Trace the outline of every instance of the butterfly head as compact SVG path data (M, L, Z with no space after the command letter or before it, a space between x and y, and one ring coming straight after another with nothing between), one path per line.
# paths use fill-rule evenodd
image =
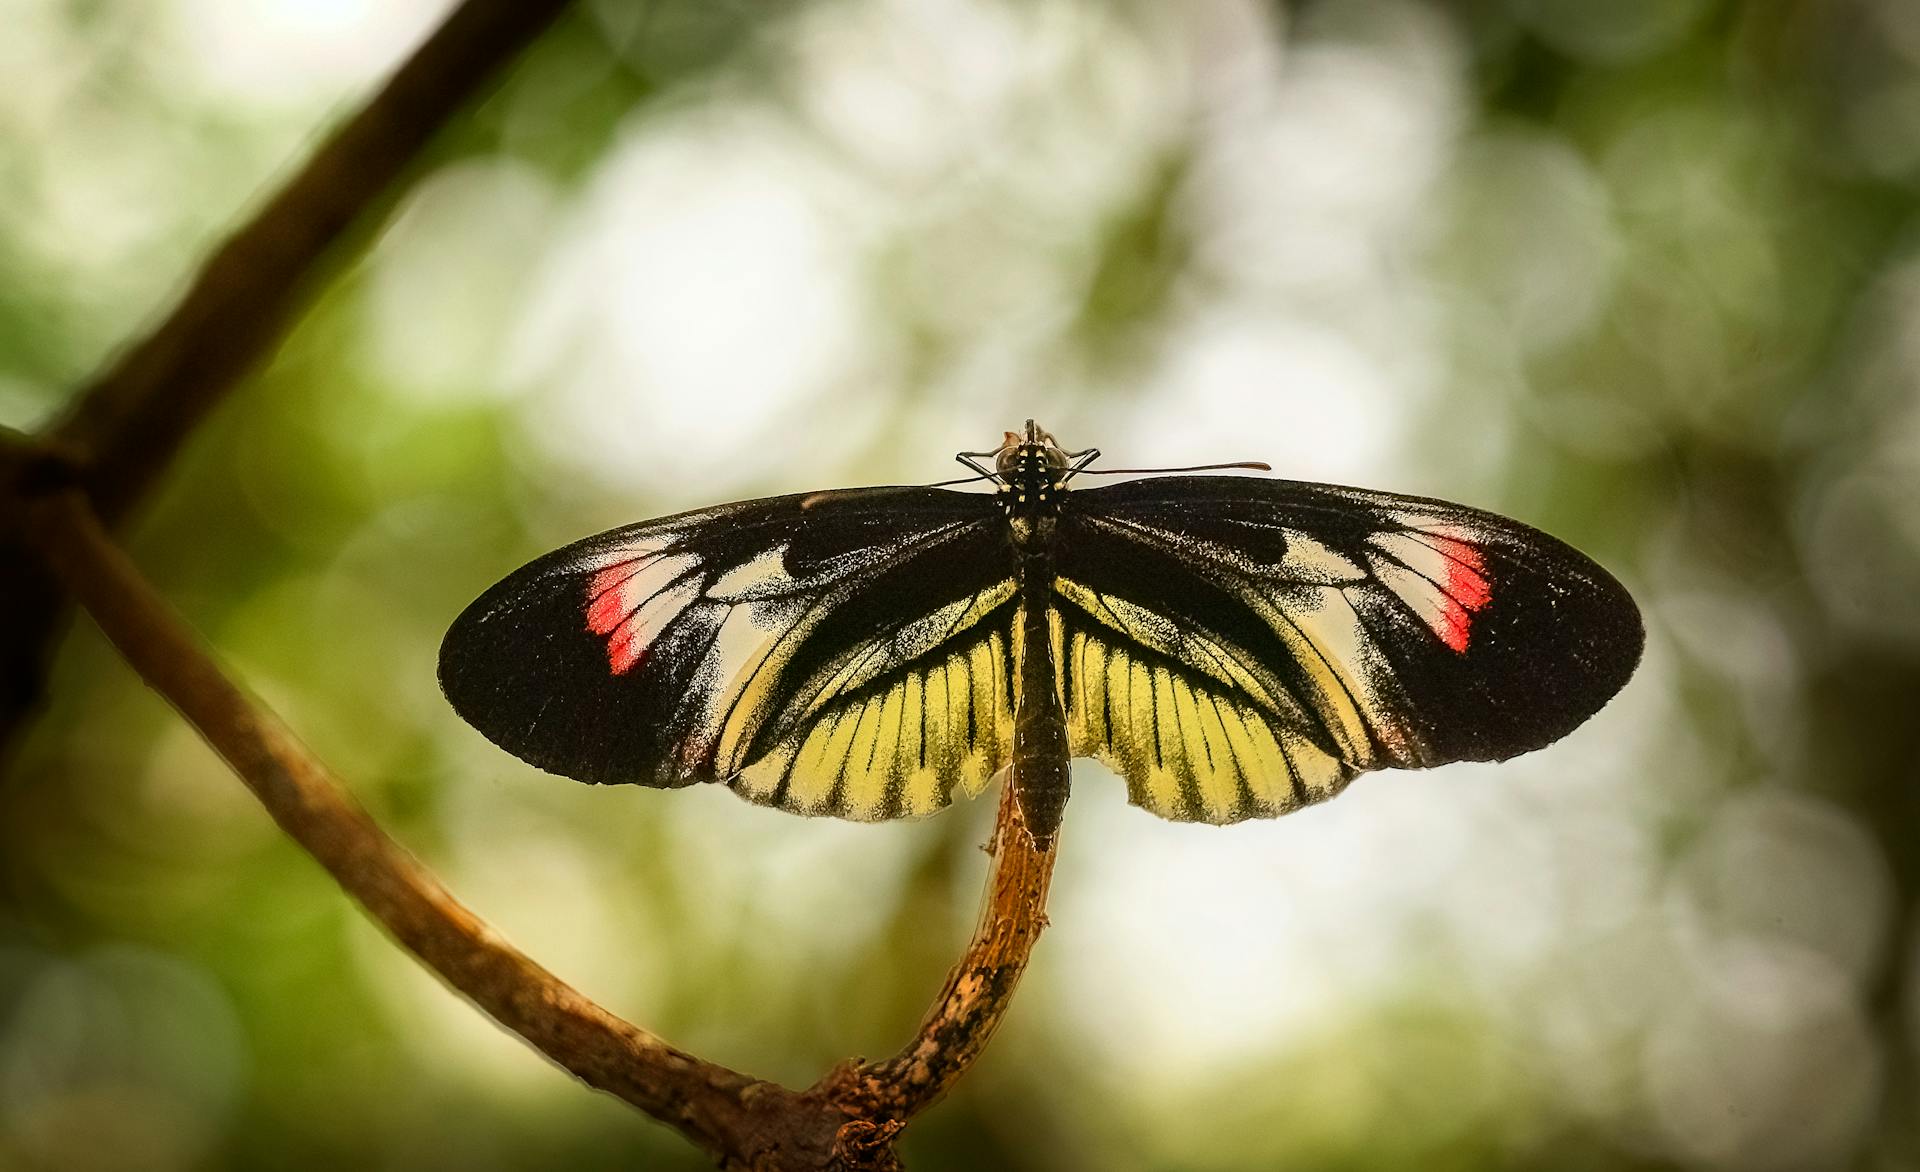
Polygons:
M1005 431L1002 444L993 452L995 473L999 482L998 493L1004 507L1010 512L1039 509L1053 505L1071 464L1069 455L1054 437L1031 420L1027 420L1024 433Z

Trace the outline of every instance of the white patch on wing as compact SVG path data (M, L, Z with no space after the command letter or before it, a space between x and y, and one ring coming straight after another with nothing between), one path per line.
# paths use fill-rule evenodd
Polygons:
M1445 637L1449 628L1448 612L1459 608L1434 581L1388 558L1375 555L1369 559L1377 578L1425 624L1439 636Z
M596 634L609 635L664 591L679 593L690 585L696 591L700 582L697 576L698 559L688 556L669 557L646 553L638 556L625 557L604 566L589 581L586 603L587 624Z
M1372 768L1375 755L1369 735L1367 714L1375 705L1378 659L1356 610L1338 587L1312 587L1288 592L1283 605L1251 592L1245 597L1289 647L1314 695L1301 697L1320 713L1336 741L1340 758L1359 768Z
M1299 530L1283 530L1287 546L1284 568L1290 577L1298 581L1332 585L1354 582L1366 576L1364 570L1350 558L1336 551L1311 535Z
M668 624L676 618L699 596L698 579L691 579L658 593L635 610L607 637L610 663L615 673L624 673L643 657Z
M751 560L734 567L715 581L708 591L708 596L719 602L737 603L791 591L798 585L785 569L784 560L788 546L783 544L764 551Z
M1445 531L1418 534L1398 533L1375 534L1371 542L1388 557L1372 554L1369 559L1379 578L1454 652L1465 652L1472 639L1473 616L1491 601L1492 587L1487 577L1484 556L1474 543Z
M663 629L699 596L698 560L691 557L667 557L645 551L634 557L635 547L626 547L622 558L607 563L589 578L583 612L586 628L606 639L609 668L615 675L624 674L640 662Z
M709 691L702 726L718 729L716 769L724 777L749 764L739 758L765 715L766 693L778 676L781 665L800 640L780 638L798 623L786 606L746 602L732 606L722 621L707 660L716 686Z
M659 532L628 544L619 545L582 558L576 568L581 571L596 571L619 565L650 560L658 556L679 540L679 534L670 532Z
M1412 535L1401 532L1379 532L1370 537L1372 544L1418 574L1435 583L1447 582L1451 560L1439 550ZM1377 568L1380 560L1376 558L1374 562Z

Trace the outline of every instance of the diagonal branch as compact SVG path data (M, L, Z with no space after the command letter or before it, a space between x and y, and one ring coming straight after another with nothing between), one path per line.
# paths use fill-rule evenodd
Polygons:
M370 819L282 724L227 679L196 636L114 545L79 493L65 492L29 503L24 516L28 539L136 671L189 721L244 781L283 829L404 946L480 1008L587 1083L672 1124L714 1155L750 1150L757 1122L798 1095L695 1057L612 1015L514 948L464 906Z
M74 473L59 457L14 445L6 452L13 466L4 513L140 676L175 707L229 764L284 830L396 939L455 990L581 1080L674 1126L728 1169L884 1170L900 1167L892 1145L911 1117L938 1099L976 1060L1004 1014L1045 922L1044 904L1055 852L1028 835L1011 781L1003 791L995 829L995 858L981 925L911 1043L895 1058L872 1064L844 1063L806 1092L796 1092L701 1059L613 1015L521 953L459 902L369 817L281 723L225 676L204 645L115 545L80 491L59 485ZM1016 751L1015 776L1047 764L1025 745Z
M367 103L328 137L298 171L207 259L171 312L84 387L48 431L49 440L77 456L87 468L83 484L103 518L117 526L154 485L203 419L283 337L320 261L367 209L388 193L439 130L566 9L567 0L465 0ZM0 610L9 616L0 633L0 751L39 702L48 650L67 609L60 592L21 549L0 543Z
M1002 1019L1046 921L1044 909L1055 857L1053 843L1042 846L1028 833L1011 777L1001 793L992 847L994 860L979 926L909 1045L886 1061L840 1068L823 1080L822 1088L852 1114L901 1124L939 1099L979 1056ZM1023 761L1015 760L1014 772L1022 772Z
M226 677L197 637L143 578L107 535L151 489L202 420L282 338L321 259L400 178L446 121L566 8L565 0L466 0L376 95L321 145L300 171L207 261L168 317L94 379L39 441L7 437L0 512L13 526L0 535L0 606L11 618L0 638L0 749L39 699L45 657L70 591L145 681L168 700L226 760L284 830L401 944L475 1005L582 1080L674 1126L728 1169L897 1169L892 1143L911 1117L937 1099L972 1065L1002 1018L1041 929L1054 852L1029 836L1010 783L999 807L987 901L976 935L907 1049L884 1063L843 1065L800 1093L700 1059L611 1014L517 950L466 908L372 821L281 723ZM1014 773L1067 767L1018 750Z
M86 486L101 518L116 525L156 480L200 421L281 339L319 261L365 210L386 194L441 128L567 7L567 0L466 0L357 112L328 137L276 194L207 259L173 310L152 332L124 352L84 388L52 429L53 437L80 453L87 463Z

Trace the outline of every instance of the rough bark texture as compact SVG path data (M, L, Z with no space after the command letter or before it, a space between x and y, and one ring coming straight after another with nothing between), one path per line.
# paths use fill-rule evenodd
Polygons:
M1017 777L1003 788L995 827L994 861L980 923L961 961L954 967L912 1041L897 1055L881 1062L844 1067L828 1076L821 1086L851 1114L876 1120L902 1123L940 1098L979 1056L1001 1019L1045 923L1044 909L1054 861L1052 845L1041 847L1026 830L1016 795ZM1015 771L1022 769L1022 758L1016 758Z

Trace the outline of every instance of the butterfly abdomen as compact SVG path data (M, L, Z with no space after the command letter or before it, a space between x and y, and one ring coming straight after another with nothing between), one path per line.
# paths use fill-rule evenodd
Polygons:
M1051 844L1060 824L1070 790L1069 742L1052 647L1051 618L1053 574L1051 552L1045 539L1039 539L1024 547L1020 567L1021 610L1016 659L1019 672L1011 775L1009 779L1029 833L1044 848Z

